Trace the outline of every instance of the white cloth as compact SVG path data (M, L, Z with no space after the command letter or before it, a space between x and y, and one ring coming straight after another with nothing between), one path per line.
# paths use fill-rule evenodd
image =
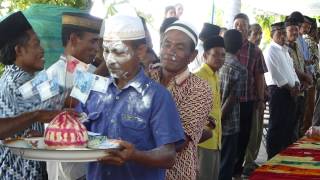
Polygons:
M86 175L86 168L87 164L85 163L80 163L62 162L48 161L47 164L47 166L48 180L75 180L80 178Z
M103 39L106 40L135 40L145 38L145 33L143 25L141 19L138 17L123 15L118 14L107 19L106 19L104 23L101 31L104 30Z
M268 86L271 85L276 85L279 87L281 87L287 84L291 87L295 87L295 82L299 82L299 80L293 66L293 61L288 52L288 48L284 46L280 46L280 45L272 41L264 53L265 61L266 65L268 69L268 72L264 74L266 83Z
M203 55L204 51L203 47L203 43L200 39L198 45L196 49L198 50L198 54L194 60L190 63L188 64L188 68L190 72L195 73L201 66L204 62L204 58Z

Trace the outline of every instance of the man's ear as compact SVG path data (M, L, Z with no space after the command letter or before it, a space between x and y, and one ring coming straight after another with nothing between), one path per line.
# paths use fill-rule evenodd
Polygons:
M22 51L23 47L19 45L16 45L14 48L16 54L16 58L17 57L22 55Z
M75 46L78 42L79 38L78 35L74 34L76 33L71 33L69 37L69 41L72 46Z
M145 58L147 50L147 48L146 44L141 44L141 46L140 44L136 50L136 53L139 59L140 60Z
M188 58L189 62L190 63L195 59L198 54L198 50L195 49L190 56L189 60Z

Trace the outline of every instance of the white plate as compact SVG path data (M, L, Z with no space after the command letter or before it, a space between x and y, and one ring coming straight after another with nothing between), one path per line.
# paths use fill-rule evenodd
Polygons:
M44 148L43 138L26 138L28 139L23 139L8 141L1 141L1 145L9 148L13 154L21 156L25 159L35 160L40 161L49 161L70 162L91 162L108 155L108 151L113 149L99 149L81 148L59 149L48 149ZM39 141L36 147L32 147L31 142Z

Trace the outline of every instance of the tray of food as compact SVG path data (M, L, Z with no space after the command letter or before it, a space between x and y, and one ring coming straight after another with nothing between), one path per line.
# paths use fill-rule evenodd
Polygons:
M84 162L97 161L98 159L108 155L110 151L119 150L120 146L116 140L109 139L105 136L99 134L88 132L83 124L77 120L77 116L68 112L63 112L53 119L46 129L45 132L44 137L21 138L2 140L1 145L9 148L11 152L26 159L41 161L49 161L72 162Z

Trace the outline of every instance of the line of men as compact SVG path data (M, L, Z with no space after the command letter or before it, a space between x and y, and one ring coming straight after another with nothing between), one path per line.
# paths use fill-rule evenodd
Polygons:
M261 50L254 44L248 41L249 29L249 18L241 13L234 17L234 30L225 31L224 38L218 36L218 33L208 33L207 39L203 39L203 55L204 62L194 74L188 70L188 64L194 60L197 54L198 35L191 24L180 20L173 22L164 32L161 42L160 58L161 66L145 71L140 64L147 51L146 32L140 18L121 15L114 16L106 20L103 30L103 56L110 75L108 79L107 88L105 93L92 91L87 102L76 104L75 112L86 112L89 121L85 124L88 130L116 139L121 139L122 150L111 152L112 156L106 156L97 162L89 163L87 167L86 179L198 179L230 179L234 176L241 175L243 170L243 164L252 128L251 124L261 119L265 101L264 73L271 69L266 65ZM69 89L61 86L61 94L43 103L38 97L26 102L18 90L20 86L34 77L35 73L43 68L43 50L38 39L31 26L20 11L9 16L0 23L0 30L4 35L1 39L0 60L7 66L0 80L1 85L0 94L1 102L0 138L25 136L32 130L43 132L43 124L37 122L48 122L61 111L68 99ZM66 63L65 56L71 55L87 63L91 63L98 50L98 36L102 21L87 14L79 13L66 13L63 17L62 34L65 50L59 61ZM7 148L1 147L1 160L0 173L2 179L46 179L45 165L40 162L25 160L12 154ZM271 135L275 126L273 106L270 100L271 115L268 136L268 155L270 159L278 149L277 143L280 139L273 139ZM290 91L294 95L295 89L288 84ZM215 32L218 27L212 26Z

